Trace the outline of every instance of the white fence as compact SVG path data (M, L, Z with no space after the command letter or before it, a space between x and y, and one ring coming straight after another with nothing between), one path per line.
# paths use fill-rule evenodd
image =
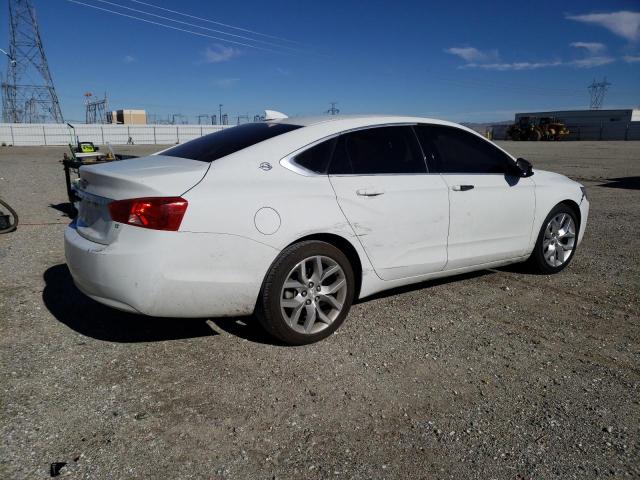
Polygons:
M231 126L217 125L127 125L75 124L75 133L80 141L92 142L101 145L108 143L115 144L125 144L133 142L135 144L174 144L184 142ZM64 145L76 142L73 130L65 124L32 124L0 123L0 144L19 146Z

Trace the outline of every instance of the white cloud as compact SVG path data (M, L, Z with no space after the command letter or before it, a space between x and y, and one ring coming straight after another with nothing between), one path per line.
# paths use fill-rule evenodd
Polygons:
M606 47L604 44L596 42L573 42L569 45L572 47L584 49L591 55L596 55L606 51Z
M606 65L615 62L615 58L607 56L594 56L581 59L566 61L559 60L544 62L522 62L500 63L469 63L459 67L465 69L469 68L476 69L502 71L514 71L535 70L545 68L560 67L564 66L582 68L591 68ZM640 58L640 57L631 57L634 58Z
M574 60L566 64L573 66L580 68L591 68L606 65L614 62L616 60L612 57L606 56L592 56L582 59Z
M498 50L482 51L474 47L452 47L444 50L445 52L459 57L468 62L484 62L498 59Z
M211 81L211 85L214 87L221 88L229 88L235 85L240 79L238 78L219 78L221 79L216 79Z
M215 44L209 47L204 51L204 63L215 63L224 62L229 60L234 57L238 56L242 51L233 47L227 47L223 45L219 44Z
M127 55L123 58L123 62L126 63L133 63L137 61L137 58L133 56L129 55Z
M542 68L555 67L565 64L561 61L552 61L550 62L523 62L501 63L469 63L462 66L461 68L471 68L488 70L505 71L513 70L517 71L526 70L533 70Z
M573 20L589 24L599 25L609 30L613 33L630 41L636 41L640 40L640 12L622 11L617 12L605 13L597 13L578 15L566 15L567 19Z
M623 60L628 63L636 63L640 62L640 56L636 55L627 55L623 57Z

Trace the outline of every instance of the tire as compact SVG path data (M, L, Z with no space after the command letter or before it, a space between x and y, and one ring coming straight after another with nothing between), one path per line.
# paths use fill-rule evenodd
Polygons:
M0 200L0 205L8 210L8 215L13 218L13 222L7 227L0 230L0 234L9 233L15 231L17 228L19 220L17 212L8 204L1 199Z
M264 280L257 303L256 314L263 328L274 337L289 345L302 345L316 342L329 336L338 329L345 319L352 304L355 290L355 278L352 266L343 252L331 244L321 241L311 240L298 243L285 248L272 265Z
M536 272L544 274L552 274L560 272L569 265L575 253L580 225L575 210L566 204L559 204L553 208L544 221L541 228L533 251L528 261L529 266Z

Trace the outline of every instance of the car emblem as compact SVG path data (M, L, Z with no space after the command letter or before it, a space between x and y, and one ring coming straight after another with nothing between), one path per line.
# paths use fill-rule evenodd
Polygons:
M266 162L262 162L258 167L264 171L268 171L272 169L272 165L270 163Z

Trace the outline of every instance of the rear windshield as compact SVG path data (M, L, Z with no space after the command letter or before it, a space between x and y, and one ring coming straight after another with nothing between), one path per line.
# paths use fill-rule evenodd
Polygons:
M162 155L195 160L206 162L210 162L279 135L301 128L301 126L296 125L273 123L250 123L224 129L220 131L200 137L164 151Z

